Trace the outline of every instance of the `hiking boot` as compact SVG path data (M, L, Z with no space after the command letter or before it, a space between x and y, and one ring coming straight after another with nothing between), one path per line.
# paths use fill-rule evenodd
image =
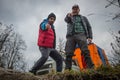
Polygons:
M38 71L34 70L29 70L29 72L35 75L36 75L36 72Z

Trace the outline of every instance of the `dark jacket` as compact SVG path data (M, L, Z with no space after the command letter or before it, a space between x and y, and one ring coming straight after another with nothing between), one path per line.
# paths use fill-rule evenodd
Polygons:
M84 16L80 15L76 15L80 17L81 17L82 24L84 29L85 29L85 33L87 38L91 38L92 39L93 38L92 33L91 24L90 26L88 19ZM74 29L74 24L73 24L75 21L74 17L76 16L68 17L68 15L66 15L65 20L65 21L67 24L67 33L66 37L68 37L74 35L73 31Z

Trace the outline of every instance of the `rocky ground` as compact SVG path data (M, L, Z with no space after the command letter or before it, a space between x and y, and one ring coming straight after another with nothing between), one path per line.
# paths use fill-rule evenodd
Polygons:
M73 70L69 71L65 71L62 73L56 73L50 72L52 73L46 75L42 75L38 76L40 75L35 76L32 74L28 73L24 73L17 71L10 70L8 69L6 70L2 68L0 68L0 80L120 80L120 66L115 66L117 67L112 68L114 67L103 67L99 68L96 70L85 70L81 72L71 71Z

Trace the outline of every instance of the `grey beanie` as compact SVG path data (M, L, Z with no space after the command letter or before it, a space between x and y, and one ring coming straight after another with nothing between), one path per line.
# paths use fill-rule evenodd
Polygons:
M54 13L50 13L48 16L48 19L52 17L54 17L56 21L56 15Z

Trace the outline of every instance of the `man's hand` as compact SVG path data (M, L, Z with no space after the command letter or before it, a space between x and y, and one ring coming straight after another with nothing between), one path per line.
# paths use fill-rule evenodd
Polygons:
M50 29L51 27L51 25L50 24L46 24L46 29Z
M92 43L92 39L90 38L87 39L88 43Z
M72 13L68 13L68 17L72 17L74 15Z

